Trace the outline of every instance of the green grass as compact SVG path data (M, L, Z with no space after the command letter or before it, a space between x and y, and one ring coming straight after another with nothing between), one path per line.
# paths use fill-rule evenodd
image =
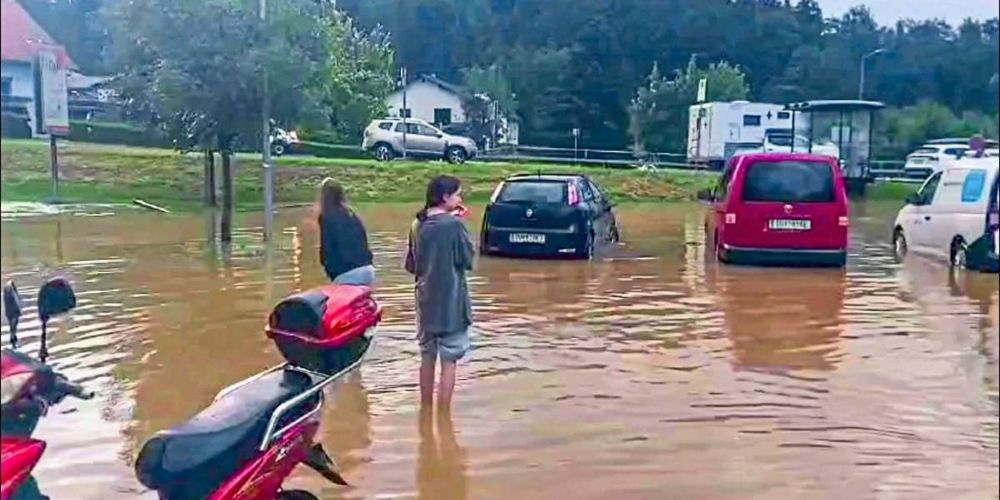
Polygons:
M308 203L314 200L318 184L325 177L332 177L344 185L352 199L359 202L415 202L423 199L426 182L435 175L450 174L462 179L466 199L476 203L486 200L498 182L511 174L529 172L586 173L605 188L617 202L668 202L692 200L699 189L711 186L717 177L713 174L678 171L643 172L635 170L536 164L493 163L471 162L460 166L437 162L395 161L383 164L370 159L322 158L292 155L276 159L276 201L280 204ZM201 205L203 158L198 154L180 154L172 150L97 144L62 142L59 148L61 172L59 201L77 203L128 203L137 198L175 210L195 210ZM0 185L3 199L9 201L40 201L50 198L47 142L5 139L0 144ZM234 188L237 209L259 210L262 198L260 157L253 154L236 154ZM869 188L868 198L874 200L901 200L918 188L913 184L879 182Z
M371 159L344 159L288 156L276 159L276 202L285 204L310 202L315 198L316 188L323 177L332 177L344 185L352 199L359 202L398 201L419 201L423 199L426 182L435 175L449 174L462 178L466 200L486 201L498 181L511 174L529 172L585 172L603 186L616 201L667 202L693 199L697 191L715 182L715 175L672 171L659 172L546 165L472 162L462 165L433 162L398 161L379 163ZM203 158L197 154L180 155L173 150L64 142L59 147L61 180L59 200L65 202L129 202L136 198L177 210L196 209L201 201ZM48 144L40 141L4 139L0 144L2 199L12 201L37 201L49 198ZM259 209L262 197L259 156L236 154L234 186L237 209Z
M916 192L919 188L921 184L913 183L889 182L877 182L869 187L866 196L867 199L875 201L882 201L903 200L910 194Z

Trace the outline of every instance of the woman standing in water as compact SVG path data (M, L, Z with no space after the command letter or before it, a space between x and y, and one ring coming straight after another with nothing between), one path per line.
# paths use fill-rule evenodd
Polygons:
M461 183L456 177L440 176L431 180L427 189L425 208L419 212L411 228L405 268L416 277L416 298L418 337L421 352L420 387L422 407L429 408L433 398L436 363L440 357L441 365L438 399L439 411L450 409L456 378L456 364L470 349L469 329L472 323L471 302L465 273L473 268L474 248L469 234L463 223L456 214L462 212Z
M336 284L357 285L371 285L374 281L374 269L372 265L372 254L368 246L366 231L361 220L347 204L347 197L343 187L328 177L321 183L319 204L320 212L318 219L320 231L320 260L330 280Z

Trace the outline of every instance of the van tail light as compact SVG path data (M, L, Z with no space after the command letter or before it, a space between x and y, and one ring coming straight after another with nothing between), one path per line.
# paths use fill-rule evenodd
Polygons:
M841 227L848 227L849 225L849 217L845 216L840 216L838 220L838 225Z
M988 227L993 228L1000 226L1000 212L994 212L990 212L987 221Z
M580 200L580 196L577 187L573 184L568 184L568 205L573 206L579 204Z
M501 183L497 185L490 198L490 203L493 204L498 200L501 191L505 184L501 182Z
M729 225L733 225L737 223L737 218L736 213L726 213L725 216L725 224Z

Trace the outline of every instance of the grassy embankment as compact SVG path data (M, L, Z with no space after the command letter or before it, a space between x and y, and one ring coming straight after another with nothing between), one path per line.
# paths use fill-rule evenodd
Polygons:
M464 165L451 165L441 162L396 161L385 163L359 159L338 159L288 156L276 160L276 199L279 204L302 203L314 200L316 187L322 178L330 176L344 184L353 200L361 202L382 201L418 201L423 199L426 181L435 175L450 174L462 178L467 199L474 202L487 199L498 181L513 173L534 172L585 172L603 186L618 201L656 202L691 200L698 190L714 183L715 175L673 171L657 172L533 164L487 163L471 162ZM197 154L182 155L170 150L77 143L60 143L60 201L78 203L127 203L136 198L173 209L196 209L201 201L203 158ZM2 199L8 201L39 201L49 198L48 146L46 142L4 139L0 145ZM253 155L236 155L234 185L237 209L259 209L262 197L260 161Z
M668 202L692 200L699 189L713 185L715 174L671 170L655 172L539 164L488 163L472 162L462 165L451 165L441 162L398 161L382 163L364 159L341 159L288 156L276 160L276 199L279 204L305 203L314 200L316 186L322 178L329 176L343 183L354 200L360 202L395 201L421 201L427 179L439 174L451 174L463 179L467 199L473 202L485 201L499 180L513 173L536 172L585 172L597 181L619 202ZM201 202L203 159L199 154L182 155L172 150L64 142L59 148L61 170L60 201L74 203L128 203L137 198L175 210L197 210ZM49 198L48 144L41 141L4 139L0 144L0 185L4 201L41 201ZM236 155L234 185L237 209L258 210L262 197L260 161L253 155ZM911 184L878 183L870 188L868 199L900 200L916 188Z

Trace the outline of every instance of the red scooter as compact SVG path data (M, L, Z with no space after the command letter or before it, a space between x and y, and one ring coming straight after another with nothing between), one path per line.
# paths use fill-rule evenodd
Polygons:
M346 485L331 458L315 440L325 389L359 366L372 348L381 309L367 287L331 285L290 297L278 304L270 316L266 331L288 361L228 387L219 393L211 405L181 425L158 433L145 443L135 463L136 474L142 484L158 492L161 499L174 500L200 499L221 500L304 500L317 498L309 492L283 489L281 485L299 463L305 464L333 483ZM8 500L6 482L15 475L14 464L26 463L18 471L19 477L27 477L44 448L42 441L33 460L12 458L9 474L5 437L3 466L4 496L1 500Z
M41 416L46 414L49 407L58 404L68 396L89 400L93 395L54 371L44 362L47 356L46 333L49 320L74 308L76 304L75 294L67 281L56 278L42 285L38 299L38 311L42 327L41 348L38 361L25 354L9 349L0 350L0 384L2 396L0 400L0 500L48 498L40 493L31 473L43 454L47 443L31 438ZM17 346L17 327L22 311L22 302L15 286L10 282L3 290L5 311L10 327L12 348Z

